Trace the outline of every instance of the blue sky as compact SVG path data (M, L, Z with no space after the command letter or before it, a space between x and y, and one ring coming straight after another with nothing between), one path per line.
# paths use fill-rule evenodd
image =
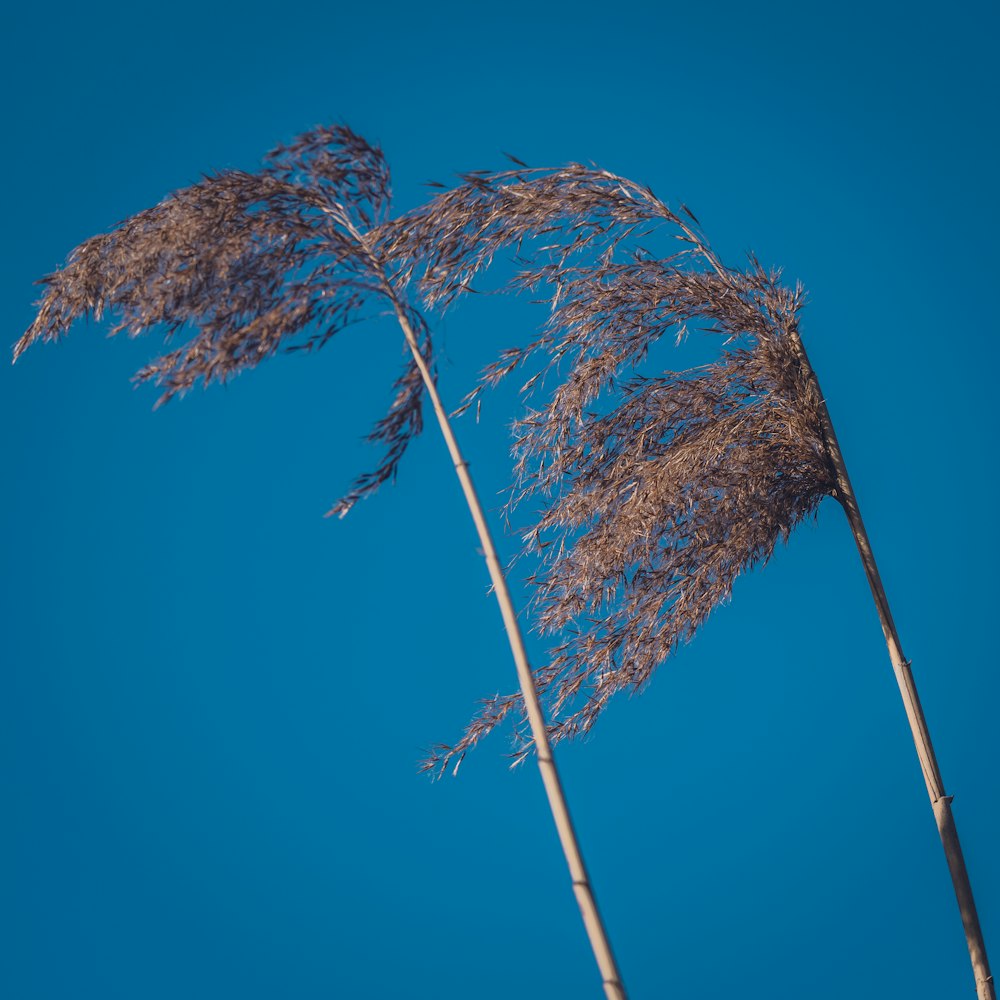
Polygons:
M415 772L423 747L457 736L478 698L514 685L499 618L443 445L429 432L408 453L399 481L338 522L321 516L373 454L361 439L382 408L400 356L398 329L376 323L353 328L317 356L292 355L153 413L154 392L128 380L159 349L156 339L108 341L93 323L1 370L3 680L0 722L4 785L0 991L19 1000L256 997L490 998L601 995L534 768L508 772L503 735L483 743L456 778L433 783ZM99 3L10 13L1 72L5 101L3 321L11 344L32 319L33 280L56 268L75 244L215 168L253 168L266 150L319 122L344 121L386 150L400 210L425 198L424 181L502 163L505 149L536 165L591 159L692 207L722 257L735 263L749 249L810 289L803 334L827 395L951 792L986 935L1000 963L1000 783L994 739L1000 686L993 637L997 553L992 291L997 269L995 6L987 3L791 5L382 5L377 9L206 3L147 8ZM829 500L762 572L753 572L641 697L615 702L588 743L561 747L566 786L630 997L937 998L972 986L949 879L870 597L842 513ZM530 308L475 300L436 322L443 396L455 403L498 350L527 339L539 318ZM486 498L506 485L512 396L502 394L458 429Z

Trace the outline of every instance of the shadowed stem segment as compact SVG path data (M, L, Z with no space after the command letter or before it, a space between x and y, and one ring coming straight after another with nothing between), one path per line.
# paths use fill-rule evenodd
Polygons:
M596 901L570 814L547 732L546 724L514 607L486 520L466 462L461 451L427 365L405 312L393 295L397 318L422 377L474 522L507 634L536 751L536 758L551 811L570 873L574 891L592 949L600 971L607 1000L626 1000L626 993Z
M836 473L837 497L847 516L865 571L876 606L896 680L900 691L950 872L960 911L976 983L978 1000L996 1000L996 994L972 890L951 808L952 796L946 793L910 666L903 654L901 644L835 431L816 376L810 365L801 339L794 333L793 344L804 370L813 381L820 400L820 413L825 441Z

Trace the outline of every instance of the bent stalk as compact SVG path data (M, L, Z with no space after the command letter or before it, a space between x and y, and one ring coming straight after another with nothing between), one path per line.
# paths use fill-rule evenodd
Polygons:
M295 337L299 350L318 348L353 321L369 295L382 293L392 305L415 361L396 381L397 394L387 415L377 423L369 438L387 445L385 457L373 472L363 474L333 508L342 514L394 475L401 456L421 427L421 382L429 395L477 529L513 653L543 781L608 1000L625 1000L625 993L596 904L567 807L515 612L481 507L421 348L425 324L399 297L388 275L386 255L375 251L358 226L374 236L389 213L389 172L381 151L345 126L319 127L270 152L260 172L229 171L211 175L75 248L63 268L43 279L46 288L34 321L14 347L14 360L36 340L56 341L81 317L115 313L119 321L111 332L127 331L131 337L163 324L168 335L184 327L194 334L188 342L145 365L136 378L165 386L161 403L199 383L221 382L269 357Z
M424 383L475 525L508 638L536 751L536 758L551 811L571 876L573 888L591 946L600 971L607 1000L626 1000L626 993L596 901L567 803L548 734L545 721L516 613L475 486L428 367L419 349L419 345L405 313L392 290L390 290L398 320Z
M951 808L952 796L946 793L909 662L905 658L870 543L834 428L815 373L809 363L804 346L796 332L793 342L803 369L812 380L820 401L820 414L826 444L836 473L837 497L847 516L875 603L894 672L908 720L957 898L975 979L978 1000L996 1000L995 988L968 874Z

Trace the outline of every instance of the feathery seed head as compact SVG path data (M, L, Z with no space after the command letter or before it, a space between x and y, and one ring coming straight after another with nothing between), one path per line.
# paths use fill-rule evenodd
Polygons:
M551 310L536 340L508 351L488 368L464 405L520 367L537 368L522 388L527 408L514 427L515 482L511 507L531 502L536 518L525 535L525 552L537 557L532 608L536 629L559 638L548 663L535 672L547 700L553 741L588 732L615 692L641 689L678 644L690 638L715 606L729 597L738 574L769 558L775 546L833 490L834 476L823 437L816 384L801 367L796 350L802 289L786 289L752 257L745 271L726 267L714 254L688 209L678 216L645 188L601 170L574 165L560 170L465 174L465 183L388 226L390 244L431 307L451 304L499 251L514 248L524 268L507 289L543 291ZM712 331L722 338L718 359L700 368L643 375L635 371L658 341L696 327ZM520 694L490 698L456 745L435 747L425 765L437 769L460 757L508 715L523 712ZM635 237L652 226L668 226L682 246L665 260L635 248ZM531 751L521 720L515 760Z
M135 336L159 326L168 342L184 328L192 333L187 342L145 366L135 377L164 387L160 404L198 383L222 382L283 349L295 350L319 348L379 298L406 315L428 362L432 348L424 319L398 296L371 233L386 220L390 201L389 172L381 151L345 126L318 127L268 154L259 173L228 170L208 177L76 247L63 268L41 280L45 288L36 319L14 347L15 361L34 341L59 339L79 317L109 313L117 318L111 332ZM387 449L377 469L360 477L330 512L343 513L393 475L411 438L421 430L422 380L412 359L394 385L395 396L386 416L376 424L369 438Z

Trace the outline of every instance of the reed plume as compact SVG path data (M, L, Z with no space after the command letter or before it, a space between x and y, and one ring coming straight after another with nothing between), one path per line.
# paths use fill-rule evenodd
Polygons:
M829 494L845 509L873 593L959 903L979 1000L995 1000L993 982L958 836L911 672L904 656L823 395L799 334L802 288L787 289L752 256L743 270L722 264L687 208L674 213L648 189L605 171L574 165L560 169L529 169L516 160L518 169L464 174L463 183L388 226L388 246L430 306L446 307L471 287L472 281L503 250L514 250L522 269L504 288L542 293L551 311L535 341L503 352L465 403L522 367L531 373L522 387L526 410L514 425L515 476L511 507L533 500L537 515L525 534L525 554L536 557L532 611L539 631L560 637L547 663L536 671L536 686L548 702L551 742L588 732L616 692L641 689L680 641L689 640L714 607L730 596L736 576L769 558L777 544ZM634 370L663 338L682 338L694 326L720 337L718 359L699 368L642 375ZM456 744L437 746L424 766L441 769L461 757L506 717L524 718L518 693L488 699ZM678 252L659 260L636 245L636 240L664 227L681 242ZM516 757L530 754L533 736L516 722Z
M168 343L189 332L188 342L146 365L134 378L163 387L158 406L199 383L223 382L283 350L317 349L379 301L402 309L418 340L421 357L430 362L432 345L427 325L420 313L394 297L384 278L384 263L356 237L386 219L389 207L389 173L382 152L344 126L318 128L269 153L259 173L229 170L212 175L125 220L111 232L91 237L71 252L64 268L40 280L45 289L35 320L14 347L14 361L35 341L58 341L80 317L114 315L110 335L124 332L131 337L159 328ZM362 474L332 510L341 515L395 474L409 441L422 428L421 399L425 386L412 356L394 385L395 395L385 417L374 426L369 438L386 449L376 469Z
M406 273L388 238L389 171L381 151L344 126L320 127L269 153L260 172L227 171L211 176L76 247L63 269L42 279L45 289L36 319L14 347L14 361L34 342L58 340L79 317L113 314L118 318L110 332L134 336L160 327L169 341L183 330L192 334L187 342L144 367L135 378L163 386L160 404L199 383L223 382L280 350L316 349L379 303L396 317L410 352L387 414L374 426L369 438L386 449L376 469L361 475L330 512L343 515L395 474L409 442L422 429L422 396L428 395L473 519L508 637L550 807L608 1000L625 1000L625 991L594 897L553 756L517 617L478 496L436 387L429 327L404 295Z
M550 706L550 738L555 741L588 731L615 692L641 688L680 641L690 638L715 606L729 596L737 574L770 556L775 544L834 490L835 480L823 440L817 391L789 348L802 302L802 289L789 290L755 261L744 271L724 267L703 237L692 214L676 214L645 188L612 174L575 164L559 170L520 170L464 175L465 183L388 225L385 241L429 307L448 307L501 249L514 247L522 266L506 289L543 294L551 310L537 339L504 352L463 405L517 370L526 369L526 411L514 424L515 481L511 508L533 500L542 510L525 535L526 551L539 559L532 608L537 629L563 638L535 677ZM721 339L720 358L701 368L644 376L635 371L659 341L683 337L690 326L708 327ZM440 767L462 755L521 704L517 694L491 699L458 744L438 747L427 765ZM668 259L656 259L634 244L659 226L680 240L680 249ZM521 740L520 755L530 751L530 740Z

